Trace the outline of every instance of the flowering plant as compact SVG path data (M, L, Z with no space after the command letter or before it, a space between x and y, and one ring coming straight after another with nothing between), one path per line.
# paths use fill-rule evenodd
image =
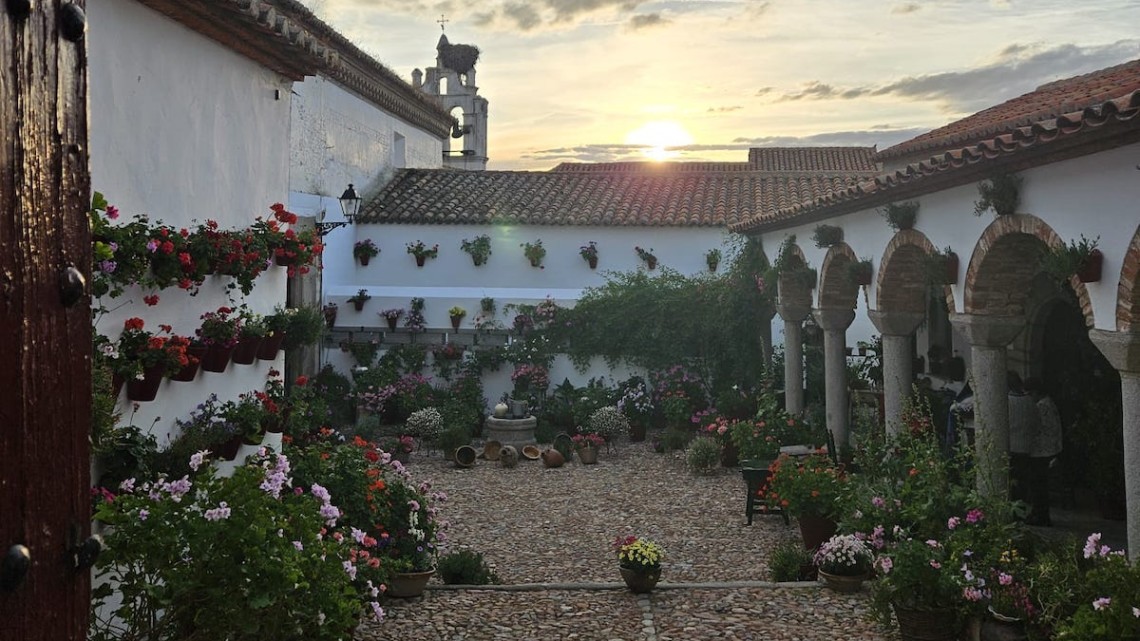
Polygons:
M350 571L348 537L331 536L339 513L319 484L287 487L291 464L285 456L262 453L227 479L215 476L204 451L190 457L191 474L175 480L162 477L149 481L126 479L114 495L104 489L94 519L114 527L104 530L107 546L98 558L91 638L100 641L129 638L150 639L183 637L187 630L210 639L299 638L333 641L357 623L363 601L377 618L383 614L376 600L381 585L355 587ZM297 590L298 583L323 586L321 590ZM243 633L235 630L235 621L241 621Z
M388 321L395 321L405 314L405 310L402 308L390 308L377 313Z
M870 547L858 536L851 534L833 535L828 541L820 545L814 556L814 561L821 571L834 575L855 576L866 574L871 568L873 560L873 553Z
M465 317L467 312L463 307L456 305L449 309L448 312L450 318L461 318Z
M475 237L474 239L465 239L461 241L461 250L472 256L473 261L476 266L483 265L491 254L491 240L488 235L484 234Z
M893 533L896 540L877 557L873 565L879 577L872 586L877 615L889 621L889 609L892 604L912 609L934 609L959 607L964 604L963 593L968 584L951 555L951 549L943 540L914 538L900 528Z
M1092 567L1082 576L1081 587L1075 598L1079 604L1072 616L1058 625L1056 638L1073 639L1082 641L1121 640L1136 638L1140 633L1140 587L1140 566L1130 563L1122 551L1116 551L1103 544L1099 532L1087 537L1082 556Z
M647 425L654 411L653 401L644 382L639 378L629 380L621 389L621 396L615 406L633 423Z
M369 294L367 289L362 288L358 290L356 294L346 300L348 302L356 304L362 304L367 301L371 299L371 295Z
M405 320L405 327L414 332L424 331L426 326L426 320L423 313L425 305L425 300L421 297L415 297L410 300L410 308L407 313Z
M710 271L714 271L721 261L722 255L721 251L717 248L712 248L705 253L705 257L706 263Z
M742 460L774 460L779 455L781 443L775 430L769 427L766 421L762 420L754 421L736 421L727 426L729 437L733 444L738 448L739 456Z
M434 245L429 249L424 242L418 239L415 243L407 243L407 253L414 255L418 259L432 258L433 259L438 257L438 244Z
M432 407L430 407L410 413L406 422L405 433L426 440L432 440L439 437L442 431L442 417L439 411Z
M241 333L241 324L240 317L235 315L232 308L223 306L212 312L207 312L200 317L202 322L200 327L196 331L196 335L206 346L217 346L222 348L231 347L237 343Z
M647 539L629 535L623 537L619 537L613 542L613 547L618 557L620 567L641 571L659 570L665 551L659 544Z
M357 241L354 245L353 250L353 254L355 258L371 258L377 256L380 252L379 247L370 239L366 239L361 241Z
M588 244L580 247L579 252L582 258L588 262L597 260L598 256L598 250L595 241L589 241Z
M145 322L140 318L130 318L125 321L123 330L114 349L109 349L105 346L103 352L108 358L112 371L127 380L142 377L144 371L153 368L161 368L163 375L168 376L176 373L190 361L186 351L190 341L185 337L170 334L171 329L170 325L160 325L160 335L144 330Z
M415 447L415 441L413 437L408 435L401 435L399 436L386 437L379 440L377 444L378 448L385 452L392 454L407 454L413 452Z
M285 264L289 266L289 274L306 274L316 259L323 251L323 245L315 229L306 230L299 233L290 228L285 230L277 246L273 248L274 256L280 264Z
M549 385L549 377L547 369L543 365L525 363L517 366L511 376L514 387L515 398L522 398L529 394L532 390L537 393L544 391Z
M520 246L524 248L524 255L530 262L533 267L540 267L543 259L548 251L543 246L542 239L538 239L532 243L531 242L521 243Z
M815 454L799 460L793 459L786 455L781 455L770 467L772 474L768 489L768 500L784 508L793 516L814 516L835 518L845 478L826 455Z
M592 433L588 433L584 434L578 434L571 437L572 442L574 443L575 447L580 449L585 448L597 448L604 444L605 444L605 439L600 435Z
M608 442L629 433L629 420L614 406L606 406L598 409L591 414L587 420L586 431L599 436Z

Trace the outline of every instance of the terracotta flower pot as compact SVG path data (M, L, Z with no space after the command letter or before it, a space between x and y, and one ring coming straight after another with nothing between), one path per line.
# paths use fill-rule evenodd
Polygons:
M578 459L585 465L592 465L597 464L599 448L595 447L579 447L577 450Z
M361 266L368 266L368 265L370 261L370 256L364 255L358 257Z
M427 256L417 256L419 255L415 256L416 263L418 267L422 267L425 265L426 257Z
M172 376L170 380L182 382L192 382L196 378L201 362L208 350L204 345L194 345L186 349L189 360L188 364L182 367L179 372Z
M805 549L810 550L816 549L823 543L836 533L837 525L835 521L831 519L823 517L806 515L801 515L798 519L799 526Z
M548 449L541 452L541 457L546 468L557 468L563 466L565 463L565 459L559 451L554 449Z
M128 401L145 402L153 401L156 397L158 389L163 379L164 368L160 365L158 366L153 366L144 370L144 377L141 379L131 379L126 382Z
M598 258L596 257L592 257L587 259L588 264L590 269L596 269L598 262Z
M253 363L257 356L263 337L259 336L246 336L241 338L232 353L232 361L236 364L248 365Z
M421 596L435 570L435 568L422 572L396 573L389 579L385 593L387 597L408 598Z
M1081 265L1077 273L1078 279L1083 283L1099 282L1102 276L1103 254L1099 249L1093 249L1088 257Z
M223 347L216 345L212 345L207 348L207 351L202 360L201 367L203 371L215 372L219 373L225 371L234 350L233 346L227 347Z
M260 345L256 355L258 359L271 361L275 359L282 343L285 337L285 333L281 331L276 331L270 336L264 337Z
M460 326L462 322L463 318L462 316L451 316L450 318L451 324L454 330L459 330Z
M858 592L861 588L862 584L868 577L867 573L855 575L841 575L831 574L819 569L818 574L819 578L823 579L829 588L837 592L849 593Z
M392 318L386 317L386 322L388 327L391 332L397 330L398 318Z

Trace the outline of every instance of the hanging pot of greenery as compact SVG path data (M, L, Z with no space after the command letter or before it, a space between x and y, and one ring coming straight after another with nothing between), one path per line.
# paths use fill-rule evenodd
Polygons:
M1083 283L1100 282L1102 275L1103 260L1104 256L1100 250L1093 248L1081 264L1081 266L1077 273L1078 279Z
M849 276L854 284L860 286L867 286L871 285L873 276L873 267L871 261L866 259L851 263L849 266Z
M812 239L816 246L820 248L828 248L842 243L844 239L843 228L831 225L821 224L814 229Z
M919 202L905 202L901 203L890 203L880 211L890 227L897 231L908 230L913 229L917 213L919 206Z

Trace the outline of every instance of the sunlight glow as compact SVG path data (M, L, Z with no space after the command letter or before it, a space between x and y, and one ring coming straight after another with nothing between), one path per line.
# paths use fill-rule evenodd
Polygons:
M670 148L692 144L693 138L678 122L670 120L658 120L648 122L626 136L626 143L646 146L641 152L651 160L660 162L677 156L678 152Z

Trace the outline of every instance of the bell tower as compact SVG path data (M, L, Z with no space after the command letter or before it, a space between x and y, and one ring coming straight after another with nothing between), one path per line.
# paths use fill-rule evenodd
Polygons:
M418 68L412 72L413 86L437 98L442 106L452 114L456 121L449 137L444 141L443 164L448 168L468 170L485 170L487 163L487 131L488 101L479 95L476 80L475 64L479 56L479 49L473 45L451 44L445 34L441 34L437 47L436 66L427 68L425 76ZM447 21L441 17L440 22L442 30Z

